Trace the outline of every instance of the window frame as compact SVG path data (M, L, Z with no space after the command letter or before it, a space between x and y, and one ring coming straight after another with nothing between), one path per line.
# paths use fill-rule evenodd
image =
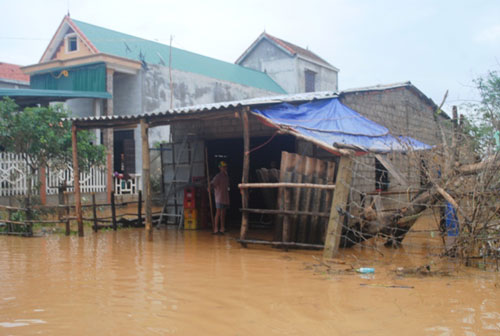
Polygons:
M309 69L305 69L304 72L304 91L307 92L315 92L316 90L316 77L317 73L316 72ZM313 90L308 90L308 83L312 83L312 89ZM312 79L312 82L309 80L307 79Z
M79 44L78 37L74 32L73 34L69 34L65 36L65 39L66 53L71 53L78 52L79 50ZM76 47L74 50L70 50L71 42L72 39L75 39Z

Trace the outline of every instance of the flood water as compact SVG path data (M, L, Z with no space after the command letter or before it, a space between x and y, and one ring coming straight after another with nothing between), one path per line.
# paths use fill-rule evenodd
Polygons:
M94 233L87 231L85 237L54 235L38 238L0 237L0 335L317 335L500 335L500 281L497 273L465 268L426 254L425 243L396 250L380 247L378 252L371 247L345 249L335 263L321 264L321 251L283 251L261 246L240 247L231 235L215 236L203 231L154 230L154 242L147 242L143 229L125 229L116 231ZM430 262L433 269L446 271L433 276L398 275L393 271L399 267L416 267ZM351 267L371 266L375 268L374 275L364 275L349 271Z

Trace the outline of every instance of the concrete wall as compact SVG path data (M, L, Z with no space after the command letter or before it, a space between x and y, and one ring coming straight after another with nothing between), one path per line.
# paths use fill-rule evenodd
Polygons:
M131 75L115 72L113 79L113 110L115 115L135 115L143 113L142 102L142 73L135 75Z
M250 98L276 95L277 93L261 89L230 82L220 80L196 74L172 69L173 108L202 104L239 100ZM143 72L143 112L164 112L171 108L171 93L168 67L153 65L149 65L148 71ZM168 127L157 127L150 130L150 145L157 141L165 141L169 140L169 131Z
M276 95L277 93L266 90L225 81L193 73L172 69L173 107L178 107L219 102L245 99L250 98ZM167 111L171 106L171 95L169 75L169 68L157 65L148 65L148 70L144 72L144 97L143 112L147 113L152 112Z
M297 72L298 92L305 92L305 71L307 70L311 71L315 73L315 91L338 91L338 73L331 69L321 66L317 64L301 58L297 58Z
M69 110L71 111L71 115L77 117L87 117L94 116L94 99L88 98L78 98L74 99L70 99L66 101L66 105Z

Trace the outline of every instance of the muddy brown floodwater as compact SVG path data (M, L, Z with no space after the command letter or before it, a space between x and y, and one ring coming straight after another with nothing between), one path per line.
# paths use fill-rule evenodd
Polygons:
M427 239L414 239L406 248L395 250L379 247L375 251L372 245L343 250L341 256L332 263L322 263L320 251L284 251L258 246L243 249L232 238L237 235L214 236L202 231L155 230L153 243L146 242L144 229L124 229L117 232L87 232L85 237L54 235L38 238L0 237L0 335L318 335L500 335L500 281L497 273L464 268L428 255ZM425 264L440 272L432 275L405 274L401 276L393 271L399 267L411 269ZM374 266L374 275L362 275L351 271L351 267Z

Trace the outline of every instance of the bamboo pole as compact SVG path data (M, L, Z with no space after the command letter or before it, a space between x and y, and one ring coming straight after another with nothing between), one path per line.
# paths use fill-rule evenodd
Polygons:
M315 216L329 218L330 214L325 212L304 211L294 210L288 210L266 209L261 209L245 208L241 208L240 211L261 214L283 215L294 215Z
M143 221L142 220L142 192L140 189L138 192L138 225L142 226ZM163 177L163 174L162 175ZM163 183L162 184L163 186Z
M145 209L146 221L145 226L147 238L148 242L153 240L152 229L152 199L150 179L150 157L149 153L148 132L148 125L144 119L140 119L141 132L142 148L143 180L143 190L145 193Z
M80 188L79 173L78 155L77 148L77 129L75 125L72 125L72 136L73 164L74 186L75 203L76 209L76 214L78 226L78 234L81 238L84 236L82 215L81 198Z
M94 232L98 232L98 224L97 217L96 200L95 193L92 193L92 201L93 219L94 224L93 226Z
M316 244L303 243L289 242L277 242L261 240L244 240L238 239L237 241L242 244L252 244L269 245L283 248L287 249L291 247L300 248L320 249L324 249L324 245Z
M111 206L112 222L113 230L116 231L117 229L116 213L115 198L115 194L113 190L111 193Z
M244 108L242 111L241 117L243 125L244 155L243 163L242 180L242 184L248 183L249 167L249 149L250 145L249 132L248 108ZM243 212L240 233L240 239L245 240L247 235L248 227L248 219L249 215L248 212ZM248 208L248 189L241 189L242 201L242 208ZM247 245L241 244L245 247Z
M305 188L320 189L331 190L335 189L335 185L316 184L310 183L303 183L283 182L279 182L277 183L242 183L237 186L241 189L250 188L288 188Z
M207 187L209 203L209 207L211 223L211 227L214 227L215 224L213 210L212 198L211 189L211 183L209 173L208 153L207 147L205 145L205 163L206 173Z
M69 197L67 193L65 196L64 202L66 205L66 212L65 231L65 235L68 236L70 235L70 212L69 201Z
M343 220L343 216L338 213L337 208L345 210L347 203L352 176L353 159L349 156L341 156L339 165L339 169L337 174L336 187L332 202L325 243L325 247L323 255L324 258L333 258L338 252L342 230Z

